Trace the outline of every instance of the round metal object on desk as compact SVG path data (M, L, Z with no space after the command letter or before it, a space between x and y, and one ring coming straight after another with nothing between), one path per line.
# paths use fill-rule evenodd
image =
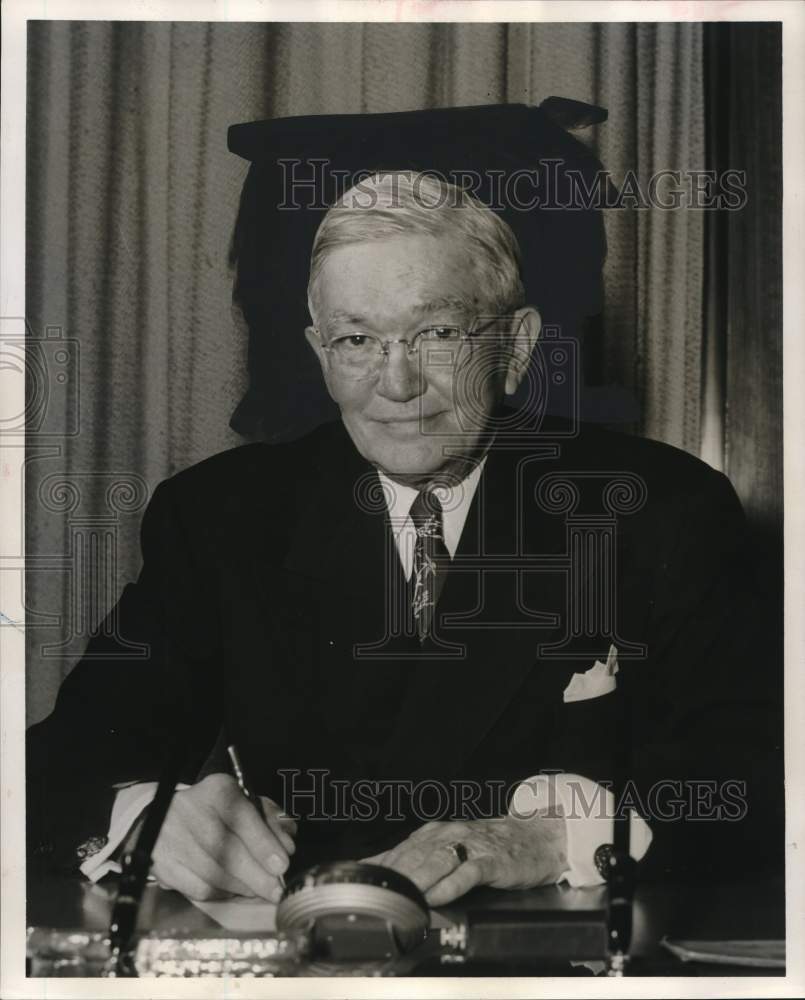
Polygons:
M337 862L315 866L289 880L277 909L276 920L278 930L287 931L308 929L324 918L342 916L348 919L373 918L383 922L391 928L399 950L404 953L422 942L426 935L430 922L429 908L422 894L410 880L397 872L380 866L355 862Z

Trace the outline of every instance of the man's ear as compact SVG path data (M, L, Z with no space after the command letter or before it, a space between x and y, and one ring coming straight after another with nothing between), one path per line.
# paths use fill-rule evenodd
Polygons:
M316 354L323 370L325 370L325 361L324 352L319 334L314 327L310 326L305 328L305 335L308 342Z
M305 328L305 335L308 342L315 353L319 361L322 370L323 380L330 397L336 402L338 401L332 387L330 379L330 371L328 367L328 360L319 334L313 326L309 326Z
M527 370L532 352L540 333L541 327L541 318L535 307L527 306L520 309L514 314L510 339L510 356L506 374L505 389L506 394L513 395L519 386Z

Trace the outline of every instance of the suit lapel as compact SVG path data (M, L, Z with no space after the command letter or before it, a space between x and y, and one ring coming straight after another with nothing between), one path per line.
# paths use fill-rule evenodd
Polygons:
M357 452L340 424L340 432L333 431L324 446L311 455L308 465L298 471L285 541L284 568L323 581L352 581L368 577L374 569L374 558L383 551L385 508L376 473ZM369 552L360 548L369 545Z

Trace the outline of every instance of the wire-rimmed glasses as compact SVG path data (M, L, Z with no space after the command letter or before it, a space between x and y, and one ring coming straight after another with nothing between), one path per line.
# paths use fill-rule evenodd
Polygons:
M346 379L355 380L370 378L378 374L388 358L391 344L404 344L409 358L421 355L423 365L453 368L457 364L463 347L486 327L477 327L471 330L453 324L436 324L421 329L409 340L405 338L383 339L373 334L357 331L335 337L322 345L338 375Z

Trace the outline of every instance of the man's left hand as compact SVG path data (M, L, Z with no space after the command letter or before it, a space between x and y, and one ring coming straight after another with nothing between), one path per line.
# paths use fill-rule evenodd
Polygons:
M477 886L484 885L507 889L522 889L556 882L567 867L567 855L565 821L562 816L537 815L525 819L511 816L462 822L429 822L391 850L362 860L394 869L412 880L424 894L429 906L443 906ZM449 845L461 843L466 851L467 859L463 863Z

